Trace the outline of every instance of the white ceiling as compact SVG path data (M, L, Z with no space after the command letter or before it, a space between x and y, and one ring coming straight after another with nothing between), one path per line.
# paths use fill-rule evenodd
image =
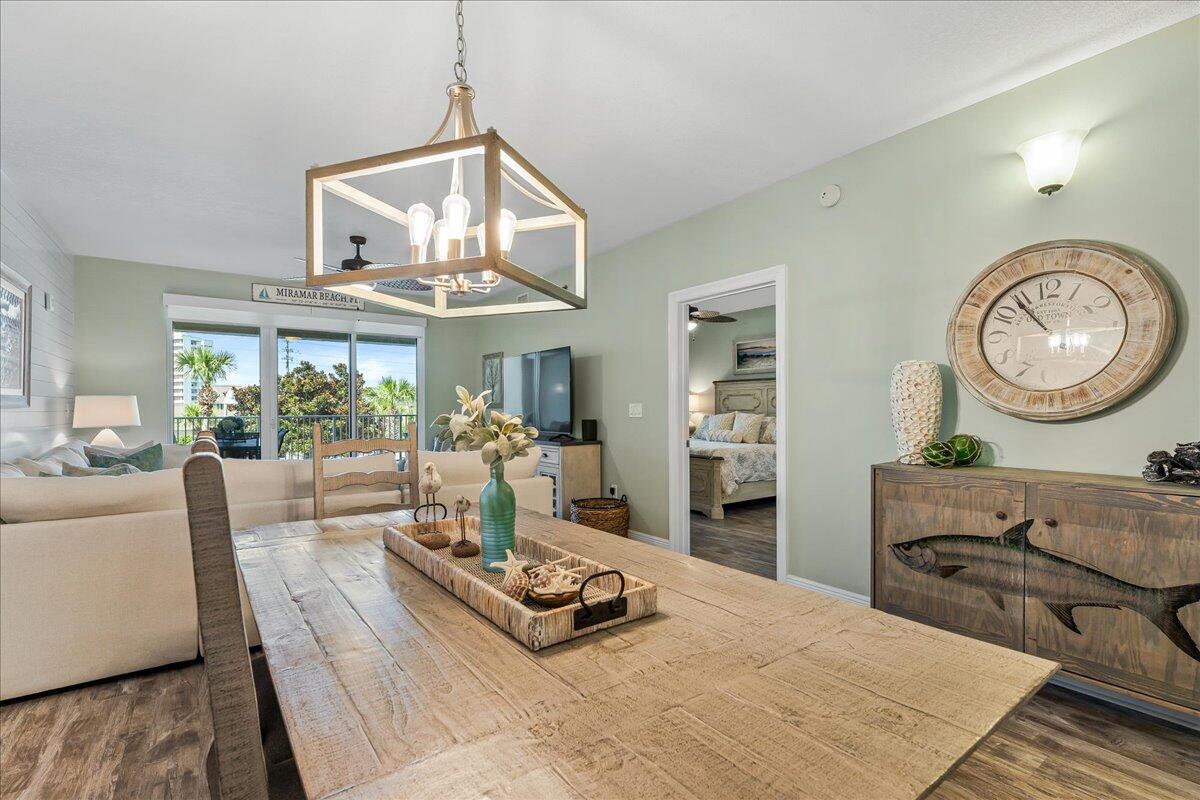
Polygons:
M476 111L481 127L493 126L588 211L593 254L1197 13L1195 2L863 2L815 3L704 2L467 2L468 77L478 92ZM304 168L421 144L441 118L453 55L452 2L413 3L299 2L186 3L4 2L0 9L0 163L75 253L280 277L297 273L304 244ZM327 233L331 260L349 232L377 233L358 221L338 219Z

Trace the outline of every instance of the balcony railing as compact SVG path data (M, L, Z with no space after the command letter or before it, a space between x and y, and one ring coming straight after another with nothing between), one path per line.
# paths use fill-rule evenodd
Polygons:
M174 442L181 444L191 444L200 430L213 430L217 432L218 443L224 457L261 459L262 445L259 416L230 416L175 417L173 421ZM280 415L276 434L279 458L308 458L312 448L312 426L317 422L321 423L323 441L330 442L351 438L349 415ZM409 423L416 423L416 414L362 414L357 416L358 438L406 438ZM222 420L240 419L242 428L241 432L222 435ZM225 429L238 427L236 423L225 423Z

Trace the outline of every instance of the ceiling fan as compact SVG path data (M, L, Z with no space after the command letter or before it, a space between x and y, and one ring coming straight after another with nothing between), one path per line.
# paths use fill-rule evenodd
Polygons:
M363 270L368 271L370 267L375 266L372 262L362 257L360 248L367 243L367 237L360 235L351 235L348 240L355 248L354 256L341 260L340 266L324 264L326 270L336 272L351 272ZM414 279L389 279L387 280L372 281L374 288L381 291L424 292L432 291L432 287L424 284ZM286 277L287 281L306 281L306 275ZM294 257L299 261L306 261L301 257ZM336 288L330 288L329 291L336 291ZM390 264L378 266L394 266Z
M702 310L695 306L689 305L689 327L692 327L691 323L729 323L736 322L736 318L730 316L724 315L717 311L707 310Z

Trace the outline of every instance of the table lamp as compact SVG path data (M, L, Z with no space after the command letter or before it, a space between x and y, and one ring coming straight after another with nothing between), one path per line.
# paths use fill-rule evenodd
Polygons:
M123 448L125 445L121 439L111 428L116 427L141 426L140 418L136 396L90 396L75 396L73 427L77 429L102 428L92 441L92 445Z

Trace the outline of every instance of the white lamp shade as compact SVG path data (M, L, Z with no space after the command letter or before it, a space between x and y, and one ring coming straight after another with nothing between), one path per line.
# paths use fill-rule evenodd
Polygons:
M697 393L689 393L689 411L693 413L700 411L700 395Z
M1017 149L1018 154L1023 158L1029 182L1034 190L1048 195L1062 188L1072 177L1076 167L1082 143L1088 132L1081 130L1066 130L1046 134L1023 143Z
M77 429L141 426L140 418L136 396L91 396L75 396L73 427Z

